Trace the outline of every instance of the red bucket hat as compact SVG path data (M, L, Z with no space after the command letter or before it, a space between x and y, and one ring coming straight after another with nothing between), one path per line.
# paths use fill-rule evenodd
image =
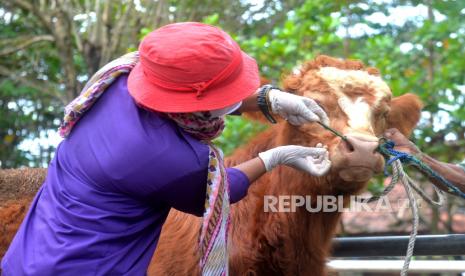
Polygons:
M258 68L255 60L243 52L235 41L226 33L218 28L206 24L190 22L167 25L152 32L145 37L139 47L140 61L129 74L128 83L129 92L136 102L150 109L162 112L193 112L220 109L238 102L254 93L260 84Z

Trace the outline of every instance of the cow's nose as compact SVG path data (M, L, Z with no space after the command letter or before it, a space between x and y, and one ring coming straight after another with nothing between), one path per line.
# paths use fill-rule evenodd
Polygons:
M359 179L359 180L371 178L372 174L381 172L384 164L384 160L380 153L377 152L378 140L375 138L353 135L347 135L347 141L342 141L338 147L339 154L341 154L341 158L342 164L339 165L344 168L344 172L340 172L344 179L353 180Z
M364 159L369 159L372 157L378 158L376 149L377 149L379 143L377 141L363 137L348 135L345 144L343 148L347 152L343 152L357 161Z

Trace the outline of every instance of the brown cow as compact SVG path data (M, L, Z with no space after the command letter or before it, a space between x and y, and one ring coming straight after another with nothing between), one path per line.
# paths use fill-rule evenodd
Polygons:
M259 152L281 145L292 144L314 146L320 142L328 145L333 167L327 176L318 178L283 166L263 176L250 187L247 197L231 207L230 258L230 275L325 275L325 263L330 251L331 240L334 235L341 216L339 212L322 213L310 213L304 208L298 208L294 213L264 212L264 197L270 195L310 195L313 199L317 195L343 195L347 201L348 196L361 192L373 174L380 172L384 164L383 158L375 152L379 138L387 127L396 127L408 136L420 117L421 104L416 96L408 94L391 100L391 91L380 77L376 69L364 67L363 63L356 61L344 61L324 56L320 56L304 65L299 74L289 76L284 82L284 88L297 94L307 96L317 100L329 115L332 127L349 137L350 144L344 142L317 124L308 124L297 128L283 121L257 136L250 143L234 152L226 161L231 166L257 156ZM148 275L192 275L198 268L199 259L197 243L200 219L177 211L172 210L163 228L159 243L148 271Z
M408 94L391 100L391 93L388 87L381 79L376 69L366 67L359 61L343 61L321 55L313 61L306 63L299 74L289 76L284 82L284 88L297 94L307 96L317 100L329 115L332 127L349 137L350 143L346 143L317 124L312 124L296 127L282 121L260 134L245 146L237 150L226 162L231 166L257 156L259 152L274 147L287 144L295 144L313 146L320 142L328 145L333 166L330 173L324 177L317 178L284 166L276 169L262 177L251 186L247 197L232 206L230 241L230 275L256 274L261 275L325 275L325 261L329 255L331 239L334 235L341 213L337 212L325 213L311 213L300 207L293 213L264 212L264 197L268 195L309 195L313 198L317 195L342 195L346 198L363 190L372 175L381 171L384 163L382 158L375 150L378 144L378 139L387 127L396 127L408 136L420 117L421 102L415 96ZM199 261L197 241L200 224L200 218L172 210L163 229L158 246L148 271L149 275L188 275L197 274ZM0 217L8 206L0 206ZM4 254L0 245L0 256ZM20 216L12 219L18 221Z
M0 260L4 255L9 245L21 223L35 194L44 181L47 169L29 168L27 169L16 169L0 170Z

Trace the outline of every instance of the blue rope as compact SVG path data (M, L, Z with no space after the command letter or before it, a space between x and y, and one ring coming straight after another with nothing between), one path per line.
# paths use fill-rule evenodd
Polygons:
M465 199L465 193L459 189L449 181L439 174L426 164L414 156L407 153L395 150L394 149L395 144L394 141L382 139L386 141L380 144L378 150L384 155L387 160L384 170L385 175L388 176L388 168L395 160L399 160L405 164L410 164L417 168L421 172L425 173L429 177L435 179L439 182L447 187L449 192L464 199Z
M387 177L389 175L388 171L388 167L391 166L394 161L399 160L403 163L410 163L416 161L420 162L419 161L416 157L405 152L394 150L395 145L394 141L388 139L385 143L380 145L381 152L386 156L390 156L390 157L387 161L384 168L384 173Z

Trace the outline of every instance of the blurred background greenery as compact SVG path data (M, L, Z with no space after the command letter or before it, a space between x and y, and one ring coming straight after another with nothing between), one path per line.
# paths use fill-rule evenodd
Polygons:
M379 69L396 96L410 91L420 96L425 104L421 122L412 138L425 151L443 161L457 161L464 158L465 146L465 49L465 1L432 1L396 1L370 0L366 1L336 0L241 0L234 1L208 0L131 0L121 1L99 0L7 0L0 3L0 168L27 166L47 166L59 141L56 130L60 122L64 105L78 95L89 76L110 60L135 49L142 37L152 30L168 23L183 21L201 21L222 27L238 41L243 49L258 61L262 75L278 85L282 75L290 72L303 62L319 54L358 59ZM266 126L237 117L228 118L227 129L217 142L227 154ZM371 188L375 190L380 187L375 185Z
M443 160L456 161L464 157L465 108L465 58L465 1L391 1L271 0L205 1L183 0L134 0L120 1L98 0L11 0L0 2L0 167L4 168L24 166L47 166L59 141L56 130L60 122L64 105L77 95L89 76L110 60L136 48L141 38L155 28L171 22L184 21L201 21L220 26L234 37L245 51L257 59L262 74L278 85L282 75L290 72L302 62L320 54L359 59L372 66L379 68L395 95L413 91L423 99L425 106L421 123L413 138L427 152ZM264 127L238 118L230 118L224 135L217 141L227 154Z

